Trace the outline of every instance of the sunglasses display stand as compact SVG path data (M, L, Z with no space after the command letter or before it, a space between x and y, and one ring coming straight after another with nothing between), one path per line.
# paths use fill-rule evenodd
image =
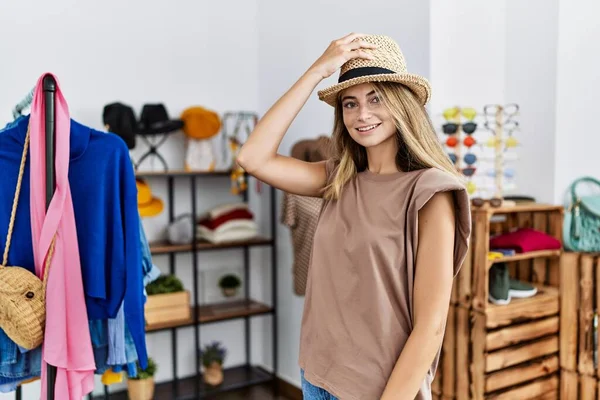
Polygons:
M473 136L477 128L477 124L474 120L477 114L474 108L468 107L463 108L456 106L454 107L445 109L443 115L446 121L442 128L443 133L448 136L444 143L448 148L453 149L449 154L450 159L458 170L462 172L469 180L467 187L469 194L473 194L476 190L476 186L472 179L476 171L474 165L478 158L472 153L471 148L477 143ZM461 117L465 118L467 122L463 123Z

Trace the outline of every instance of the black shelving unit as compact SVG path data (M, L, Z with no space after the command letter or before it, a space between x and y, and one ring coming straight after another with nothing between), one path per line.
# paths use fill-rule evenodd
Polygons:
M147 334L163 331L171 331L172 364L174 381L157 384L155 390L155 398L183 400L202 399L222 393L267 383L272 383L274 392L278 391L277 378L278 341L277 336L277 284L276 225L276 188L269 186L270 198L270 238L259 237L248 240L215 244L203 241L194 241L187 245L173 245L166 242L149 243L152 255L169 255L169 274L176 274L176 253L191 252L194 294L192 308L192 319L146 326ZM212 324L237 319L244 319L246 361L245 365L224 370L224 382L215 388L204 384L200 367L199 350L202 345L200 338L200 325ZM199 306L198 265L198 251L223 251L229 249L243 249L245 291L243 301ZM168 206L169 223L175 219L174 201L175 197L174 189L175 179L189 179L191 211L195 221L198 215L197 202L198 179L207 179L230 178L230 171L206 172L170 171L166 172L137 172L135 176L146 179L167 178ZM250 251L251 247L271 247L271 305L250 299ZM269 372L260 367L251 365L251 336L250 321L253 316L272 315L272 321L273 371ZM179 378L177 356L178 343L177 329L194 326L196 373L193 377ZM127 399L127 391L110 393L105 385L104 396L96 396L95 399ZM248 189L240 194L243 201L248 203L250 184ZM195 227L192 237L196 237Z

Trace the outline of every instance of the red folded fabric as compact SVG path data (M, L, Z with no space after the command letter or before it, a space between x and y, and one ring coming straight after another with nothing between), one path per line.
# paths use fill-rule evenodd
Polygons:
M523 253L532 251L549 250L554 250L561 249L562 245L560 241L553 237L545 233L529 228L521 228L514 232L503 234L490 238L490 248L513 249L519 253Z
M204 226L209 229L213 230L215 229L224 223L234 219L253 219L253 214L249 210L245 209L234 209L214 219L205 218L199 221L198 224Z

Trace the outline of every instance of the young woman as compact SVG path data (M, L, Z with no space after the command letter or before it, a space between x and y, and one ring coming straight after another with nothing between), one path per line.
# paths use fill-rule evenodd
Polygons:
M407 72L404 58L397 44L387 36L352 34L331 43L324 53L266 113L242 148L237 161L249 174L284 191L307 196L322 196L324 201L314 237L302 325L299 362L305 399L431 399L430 385L438 364L453 280L466 254L471 228L468 196L459 175L441 146L424 107L430 96L429 83L423 78ZM335 146L333 158L322 162L308 163L278 154L278 147L289 126L317 85L341 68L337 84L319 92L319 98L334 107L335 117L332 139Z

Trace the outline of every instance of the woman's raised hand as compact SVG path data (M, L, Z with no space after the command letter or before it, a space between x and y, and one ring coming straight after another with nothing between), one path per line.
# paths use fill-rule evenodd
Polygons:
M378 46L359 39L365 34L355 33L350 33L342 38L332 41L325 51L313 64L309 69L319 74L324 79L329 77L343 65L347 61L355 58L372 59L372 55L366 50L374 49Z

